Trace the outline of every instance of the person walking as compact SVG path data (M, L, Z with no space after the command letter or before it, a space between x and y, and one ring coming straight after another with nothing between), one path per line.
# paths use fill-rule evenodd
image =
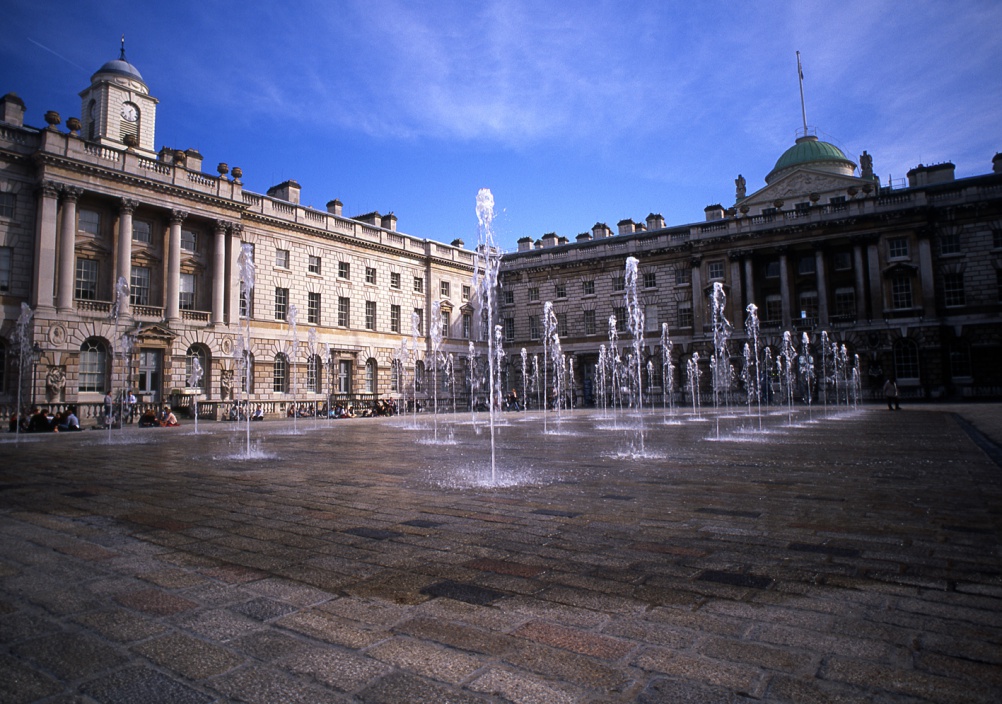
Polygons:
M898 388L894 379L889 377L885 382L883 389L884 396L889 410L900 410L900 405Z

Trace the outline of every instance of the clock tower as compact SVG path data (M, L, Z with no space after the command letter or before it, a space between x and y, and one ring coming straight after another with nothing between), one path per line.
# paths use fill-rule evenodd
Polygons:
M120 57L104 64L91 78L91 85L80 93L82 100L81 112L83 124L82 135L86 140L117 148L124 146L132 147L155 158L155 118L157 99L149 95L149 90L137 68L126 60L123 37Z

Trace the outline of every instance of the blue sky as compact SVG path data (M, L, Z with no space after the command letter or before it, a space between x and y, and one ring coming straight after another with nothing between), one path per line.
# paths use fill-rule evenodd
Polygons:
M422 2L418 0L340 0L273 3L12 0L0 28L0 93L17 92L27 104L27 123L42 127L45 110L58 110L64 119L81 114L78 95L100 65L118 55L120 34L126 34L127 57L142 73L158 104L157 146L199 149L211 174L220 160L243 168L245 188L260 193L289 178L301 183L303 203L322 209L336 196L348 215L395 212L401 232L442 241L477 239L476 191L491 188L498 210L495 226L500 245L513 249L518 238L554 231L572 239L595 224L662 213L670 225L699 221L707 204L734 202L734 179L741 172L754 192L801 126L795 51L803 56L808 123L854 158L866 149L883 184L920 163L954 162L958 176L988 173L993 155L1002 149L1002 1L727 2L502 0Z

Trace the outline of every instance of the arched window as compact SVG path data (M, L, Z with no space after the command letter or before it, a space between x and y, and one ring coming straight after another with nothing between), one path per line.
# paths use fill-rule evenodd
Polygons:
M207 383L209 375L208 356L205 348L200 345L191 345L186 352L185 369L185 386L188 388L194 388L199 389L203 394L208 387Z
M107 348L104 342L97 338L90 338L81 345L79 367L79 392L98 392L102 393L106 391L107 368L108 360Z
M275 356L273 371L273 391L277 393L287 393L289 382L289 364L287 356L283 353L280 353Z
M365 368L365 392L371 394L375 394L377 386L376 382L377 376L377 364L375 359L371 358L366 361Z
M403 370L403 365L400 359L393 359L391 363L391 392L399 392L402 386Z
M307 361L307 379L306 383L308 392L313 393L319 393L322 389L322 371L323 365L319 355L310 355Z
M243 359L238 361L237 372L240 378L239 384L242 393L252 393L254 386L254 357L252 353L248 352L244 352Z
M918 380L920 371L918 347L915 341L907 339L901 339L896 342L894 346L894 367L897 380Z
M421 392L423 387L425 369L424 360L417 360L415 363L415 368L414 372L415 376L414 380L415 392Z

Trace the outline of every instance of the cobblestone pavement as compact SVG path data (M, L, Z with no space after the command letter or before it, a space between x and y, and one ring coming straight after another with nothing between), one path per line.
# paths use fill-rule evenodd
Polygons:
M1002 469L992 458L1000 407L979 405L972 416L963 407L867 409L843 416L798 410L791 428L785 411L764 417L716 418L665 424L661 412L646 416L643 443L624 421L593 413L507 416L497 431L496 466L491 473L488 429L465 418L396 419L253 423L250 459L243 428L221 423L158 429L1 438L0 449L0 701L57 703L496 702L997 702L1002 688Z

